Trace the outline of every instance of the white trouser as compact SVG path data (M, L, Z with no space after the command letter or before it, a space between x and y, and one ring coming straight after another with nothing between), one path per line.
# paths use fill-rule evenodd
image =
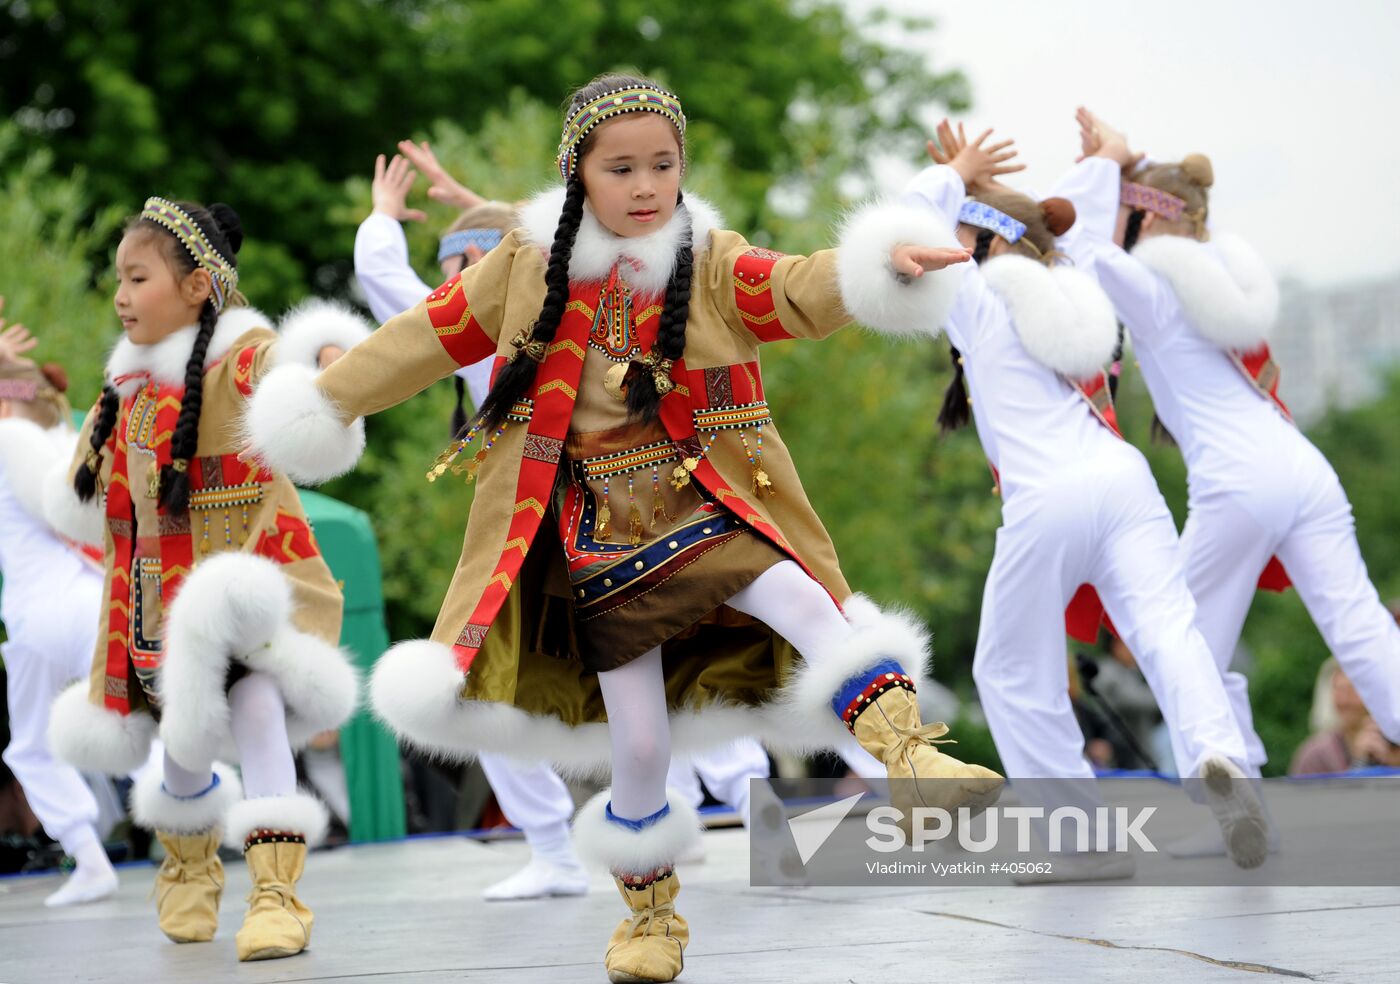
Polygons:
M1371 584L1358 544L1351 507L1333 469L1312 445L1302 440L1280 460L1242 474L1237 491L1210 491L1193 497L1182 537L1188 584L1198 603L1197 623L1211 649L1230 696L1236 718L1247 739L1250 761L1256 772L1267 758L1253 726L1246 678L1228 669L1255 593L1258 578L1271 555L1278 555L1328 648L1352 682L1383 733L1391 740L1400 743L1400 629Z
M503 813L510 823L521 830L529 842L540 837L553 838L560 830L567 837L568 825L574 811L573 799L564 782L550 765L543 763L525 764L497 754L484 753L479 756L480 762Z
M753 738L741 738L731 744L686 756L673 757L666 785L681 792L693 806L698 807L703 801L702 780L716 799L732 807L746 826L749 822L750 779L767 780L770 775L770 763L762 745Z
M100 811L92 792L76 769L54 757L49 748L47 734L51 704L62 688L76 678L87 677L93 656L97 606L95 602L58 618L41 637L7 641L3 647L8 693L11 740L2 757L18 780L33 811L50 837L62 844L78 836L79 829L96 825Z
M1094 584L1117 631L1136 658L1162 710L1183 775L1194 774L1207 754L1221 754L1242 765L1246 752L1208 646L1193 624L1195 605L1186 587L1175 526L1144 459L1133 451L1066 475L1053 489L1020 491L1005 507L1005 525L997 531L995 554L985 588L974 666L979 697L1009 778L1093 778L1083 754L1084 739L1069 698L1063 610L1081 583Z

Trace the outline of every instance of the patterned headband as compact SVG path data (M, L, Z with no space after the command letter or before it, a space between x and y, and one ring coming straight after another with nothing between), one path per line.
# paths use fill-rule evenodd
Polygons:
M12 378L0 378L0 399L24 402L31 402L37 397L39 389L39 381L31 378Z
M468 247L474 245L484 252L488 252L502 241L502 233L496 229L464 229L444 235L441 239L437 262L465 253Z
M984 202L969 199L964 201L958 216L960 222L989 230L1000 236L1008 243L1013 244L1020 240L1026 231L1026 225Z
M238 280L237 269L214 248L201 228L186 212L173 202L159 197L151 197L146 200L140 219L152 222L173 233L197 264L211 274L216 313L222 311L228 298L236 288Z
M1186 203L1183 199L1153 187L1124 180L1121 185L1120 202L1133 208L1142 209L1158 214L1168 221L1180 220L1186 209Z
M577 164L577 151L587 134L600 123L625 113L646 111L658 113L672 123L683 141L686 123L679 99L673 94L652 85L642 85L611 90L586 103L568 117L562 132L557 161L560 172L566 183L573 175Z

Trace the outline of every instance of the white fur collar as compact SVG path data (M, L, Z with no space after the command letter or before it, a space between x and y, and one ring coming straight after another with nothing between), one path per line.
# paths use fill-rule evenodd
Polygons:
M155 344L139 345L124 336L117 342L107 362L106 379L115 385L121 396L130 395L151 379L164 384L183 386L186 369L198 327L191 325L178 330ZM218 321L206 353L206 368L222 358L238 338L255 327L270 327L272 322L267 316L250 307L236 307L225 310Z
M1008 253L984 263L981 271L987 285L1004 299L1014 329L1029 355L1038 363L1073 380L1085 380L1095 376L1111 358L1117 342L1117 321L1111 302L1093 279L1067 265L1050 268L1030 258Z
M576 282L603 281L619 263L620 274L638 293L652 295L663 293L674 267L675 255L688 219L693 249L697 256L708 247L710 232L720 226L722 219L709 203L693 195L687 195L684 203L663 227L645 236L627 238L615 235L600 223L586 204L571 256L570 279ZM547 252L552 246L566 191L560 185L534 196L521 210L522 225L529 241Z
M1170 283L1190 323L1208 340L1224 348L1249 351L1268 341L1279 311L1279 289L1261 256L1241 238L1230 234L1213 234L1209 244L1173 235L1152 236L1136 246L1132 254Z

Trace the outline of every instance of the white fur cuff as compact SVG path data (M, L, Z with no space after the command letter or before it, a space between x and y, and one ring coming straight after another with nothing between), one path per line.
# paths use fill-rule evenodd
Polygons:
M938 210L888 202L875 202L849 215L841 231L838 252L838 281L843 304L855 320L879 332L906 337L936 333L950 313L961 281L959 265L927 273L908 283L898 281L891 263L891 251L900 244L945 247L958 247L947 219Z
M190 798L178 798L165 791L161 769L146 769L137 779L131 791L132 816L137 825L147 830L181 834L203 833L217 826L231 806L241 799L243 792L238 776L226 766L216 762L212 770L219 780L218 785L201 795Z
M340 726L353 711L357 701L358 679L348 659L338 648L292 627L293 600L290 583L275 562L248 554L218 553L195 566L169 611L165 653L159 681L163 707L160 734L175 761L193 765L221 757L234 758L226 683L229 664L235 660L274 679L285 707L288 735L294 749L302 746L318 732Z
M1017 335L1032 360L1075 381L1093 378L1111 358L1117 343L1117 319L1110 300L1094 280L1073 267L1048 267L1028 257L1008 254L986 261L981 270L988 287L1001 297Z
M697 814L681 794L673 790L666 791L670 810L666 816L642 830L635 831L608 819L605 812L611 796L611 789L604 789L587 802L579 811L574 824L575 843L580 858L616 873L641 874L672 864L700 835L700 822Z
M849 733L832 707L832 701L847 681L887 660L896 661L916 683L916 691L927 686L925 678L930 650L929 635L924 625L911 611L895 608L882 609L864 595L854 595L842 605L855 633L805 665L791 683L786 697L802 731L814 734L824 734L832 745L848 739Z
M365 449L364 421L358 417L346 426L337 407L316 385L316 371L304 365L282 365L265 376L248 402L244 420L245 431L254 452L267 467L285 474L299 484L319 484L352 470Z
M93 703L89 699L90 681L83 679L70 684L55 700L50 711L48 737L50 748L58 758L81 770L99 772L115 776L125 776L137 770L149 758L151 742L156 732L156 724L149 714L138 712L125 715Z
M371 674L369 686L370 703L376 715L402 740L422 750L449 760L462 760L476 751L470 712L459 699L464 677L449 646L427 640L410 640L396 645L379 658Z
M299 304L286 315L281 325L274 357L278 365L300 365L318 369L320 351L327 346L335 346L347 351L368 337L372 330L364 318L346 305L322 299L312 299Z
M308 848L316 847L324 840L328 824L328 810L321 801L307 792L293 795L251 798L236 803L228 810L224 820L224 844L231 848L242 849L249 836L259 830L299 834L304 837Z

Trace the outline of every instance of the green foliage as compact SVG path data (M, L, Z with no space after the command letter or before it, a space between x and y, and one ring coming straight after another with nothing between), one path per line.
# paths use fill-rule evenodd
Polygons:
M234 0L195 14L180 4L115 4L99 0L0 2L0 116L19 121L25 151L46 147L60 172L84 165L93 201L134 213L149 194L233 204L243 217L252 255L243 279L246 295L274 311L308 293L343 292L349 277L353 228L339 212L345 180L369 173L374 157L411 133L435 133L445 121L489 140L524 97L557 107L572 89L602 71L632 67L660 78L680 90L692 120L689 143L698 157L723 158L737 199L731 221L744 228L757 217L774 176L798 175L812 158L836 165L861 161L874 141L885 149L920 138L916 114L930 104L966 105L968 88L960 74L930 72L923 55L868 39L835 4L760 0L725 7L663 0L592 0L563 4L540 0L317 0L275 4ZM530 110L531 137L514 147L496 144L464 156L506 169L464 173L486 187L501 179L500 197L520 194L547 178L559 126L557 113ZM912 21L903 27L911 38L925 28ZM105 263L105 251L93 251L92 263Z
M70 372L70 391L76 402L84 406L94 398L101 382L101 355L115 338L115 319L107 291L94 288L86 258L92 251L105 248L120 222L120 213L109 208L94 212L82 169L64 177L54 172L52 155L43 149L24 154L12 125L0 126L0 258L0 295L6 298L4 316L11 322L22 322L42 341L34 356L42 361L61 361Z

